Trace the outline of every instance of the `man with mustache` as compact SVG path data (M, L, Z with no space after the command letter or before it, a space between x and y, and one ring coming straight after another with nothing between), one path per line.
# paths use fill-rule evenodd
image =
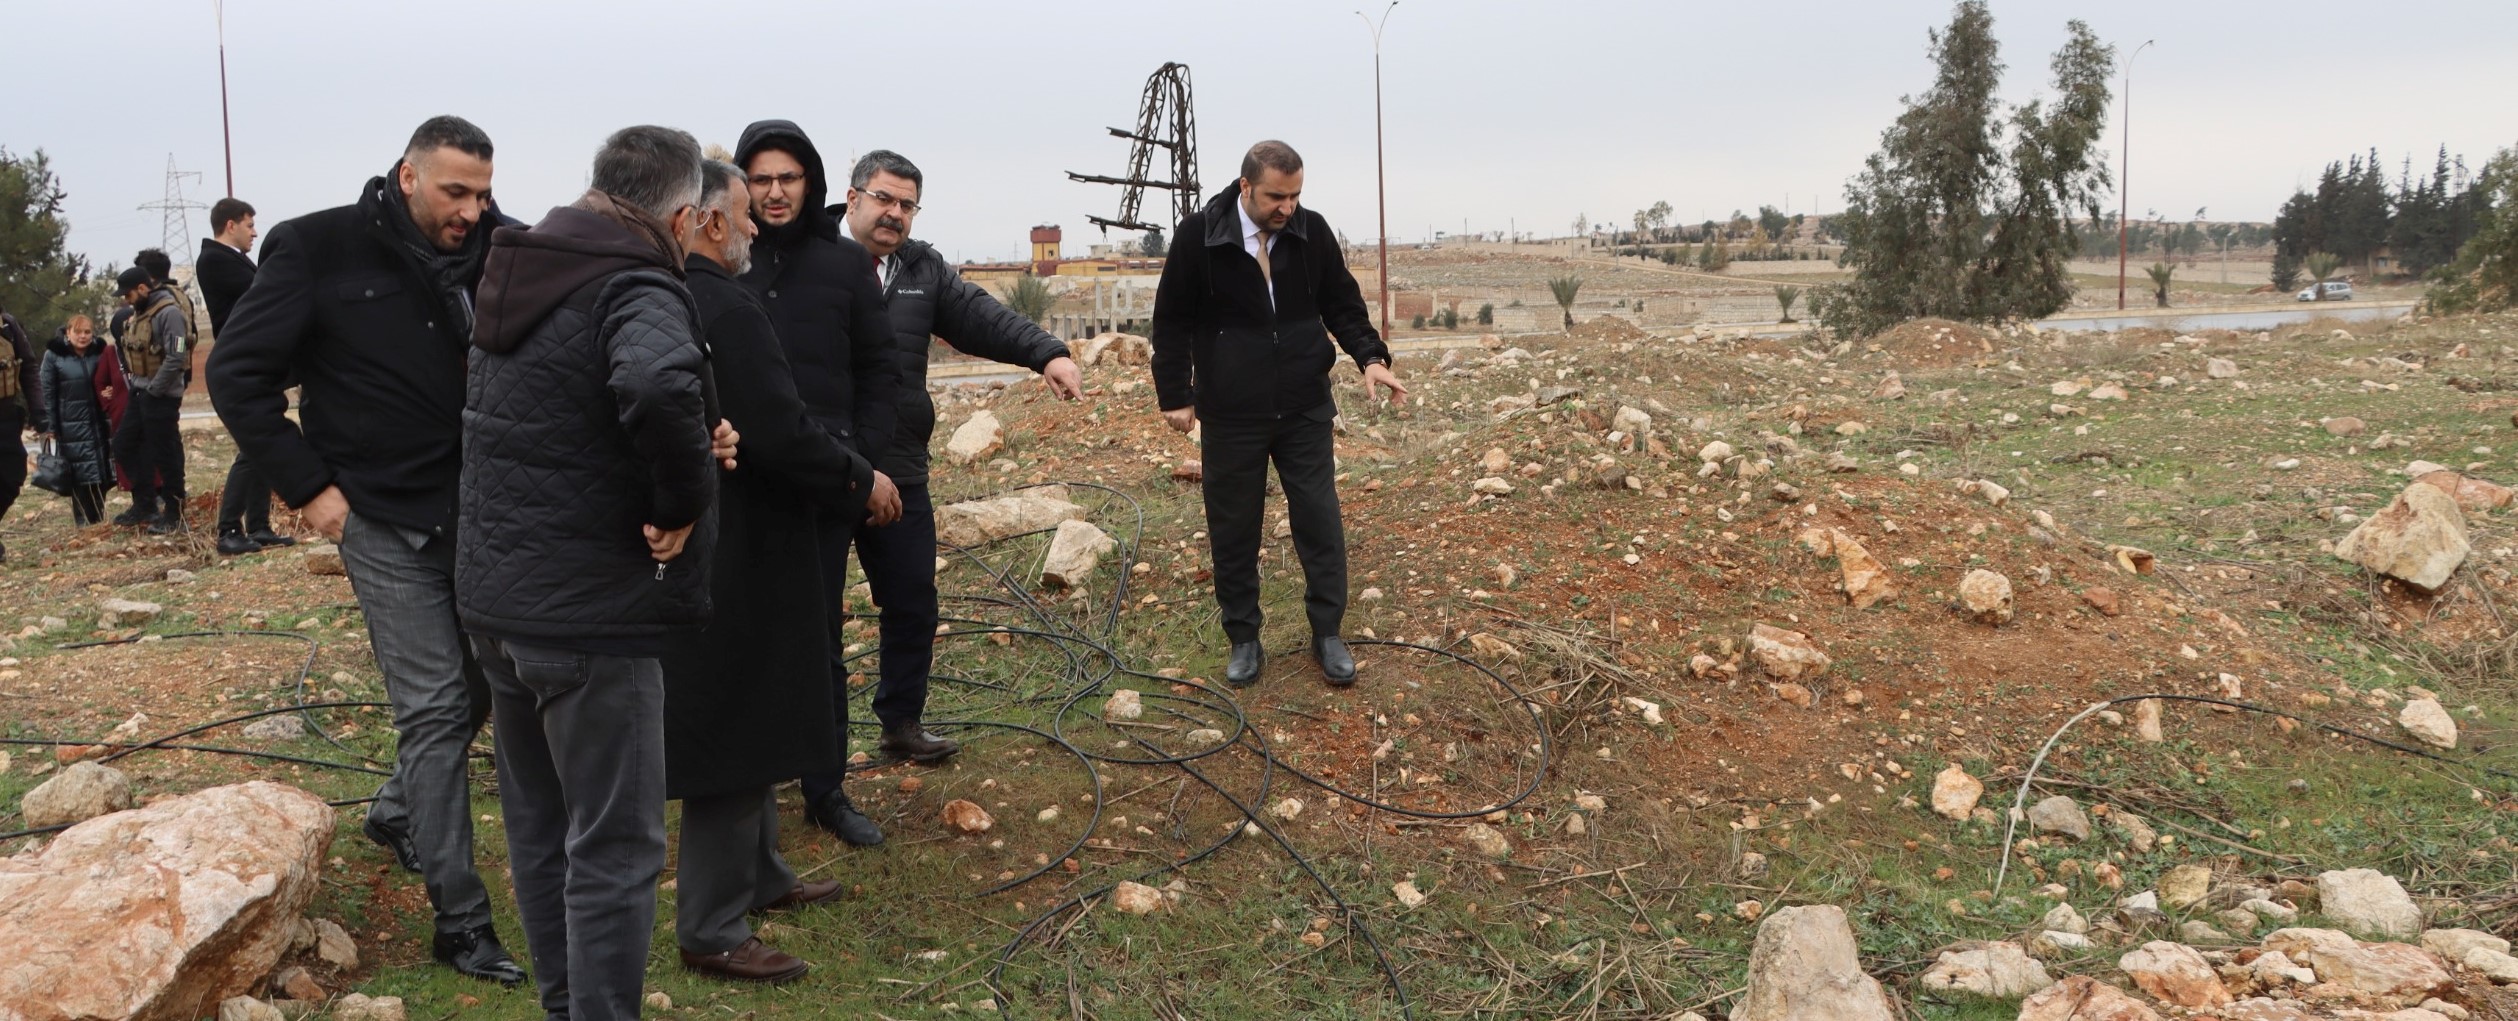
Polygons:
M308 525L336 543L367 623L399 737L395 770L369 809L362 830L408 871L421 873L436 914L433 956L464 974L512 985L526 979L493 931L486 889L473 867L468 748L490 710L490 693L457 621L454 594L456 510L467 353L474 317L474 296L492 227L509 223L491 200L493 146L484 131L460 117L439 116L420 124L392 171L368 181L357 202L289 220L270 231L253 285L238 300L205 368L213 404L245 455L288 506L299 509ZM302 383L301 422L289 417L287 390Z
M901 374L873 265L864 247L844 235L827 203L828 185L819 151L793 121L766 120L747 125L738 142L735 164L744 170L760 231L751 268L741 279L761 298L791 368L797 393L817 422L862 458L875 461L890 447L897 418ZM895 484L878 470L872 478L861 523L857 515L822 514L817 544L824 587L835 731L844 755L848 713L843 629L847 554L858 526L886 526L898 518L902 504ZM803 776L807 819L854 846L880 845L883 831L855 807L842 790L843 768L814 771Z
M922 728L939 608L935 584L936 524L927 483L935 409L925 383L932 336L958 351L1039 371L1053 394L1070 401L1081 395L1080 374L1064 343L966 280L928 244L910 239L911 226L922 207L923 173L907 159L886 149L861 156L851 173L846 219L850 234L874 256L904 377L899 400L899 428L879 464L899 490L902 511L894 523L861 529L856 538L859 561L880 611L880 677L872 705L882 724L879 750L916 762L935 762L958 752L958 744Z
M1368 400L1385 386L1395 407L1406 398L1333 230L1321 215L1298 204L1304 181L1302 160L1286 143L1270 140L1253 145L1243 159L1238 183L1181 223L1159 283L1152 326L1153 378L1165 423L1184 434L1200 427L1214 588L1230 647L1225 680L1238 687L1257 682L1263 663L1258 557L1268 465L1275 464L1286 497L1290 530L1306 581L1305 605L1313 656L1331 686L1353 685L1356 665L1340 633L1347 597L1345 541L1335 485L1335 407L1327 375L1337 362L1332 336L1361 369Z

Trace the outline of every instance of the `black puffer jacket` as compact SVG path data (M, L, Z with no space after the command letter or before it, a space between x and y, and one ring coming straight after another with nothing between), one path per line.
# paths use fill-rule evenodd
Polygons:
M619 655L661 655L668 634L704 623L708 612L707 561L713 542L714 481L704 383L705 355L681 268L661 234L644 237L599 211L612 200L592 192L579 205L555 209L531 230L497 230L481 283L465 407L456 587L459 614L466 628L491 637ZM698 522L680 557L661 566L650 557L641 526L673 529Z
M1359 364L1390 361L1390 352L1372 325L1361 291L1326 220L1308 207L1299 208L1270 247L1274 303L1256 260L1243 247L1237 189L1229 187L1181 223L1159 282L1152 326L1152 372L1162 410L1194 406L1200 420L1269 419L1314 412L1331 400L1327 376L1339 353L1331 337Z
M940 338L960 352L1039 371L1052 360L1070 355L1066 344L998 301L984 289L961 278L956 269L926 242L911 240L895 252L895 266L883 293L899 351L903 377L899 401L899 422L893 443L881 461L881 469L897 483L923 483L926 479L936 411L926 385L930 337Z
M113 477L110 456L111 422L97 394L95 372L110 348L104 338L93 339L83 354L74 350L66 336L56 336L49 344L42 362L41 387L43 417L59 443L59 451L69 465L75 482L93 485L111 484Z
M900 372L870 255L860 244L843 235L834 216L824 208L830 188L821 157L800 128L787 120L764 120L748 126L739 139L736 164L747 169L753 156L766 148L787 152L802 164L811 181L798 218L785 225L764 225L752 251L754 266L741 278L763 301L794 374L798 394L818 420L869 460L883 456L895 433Z
M404 241L413 233L392 174L370 179L358 203L296 217L270 230L253 284L238 300L206 361L207 383L215 409L257 471L290 507L301 507L336 483L359 516L441 535L454 526L468 330ZM492 210L465 240L467 256L486 252L492 228L516 222ZM287 388L303 383L298 422L289 419Z

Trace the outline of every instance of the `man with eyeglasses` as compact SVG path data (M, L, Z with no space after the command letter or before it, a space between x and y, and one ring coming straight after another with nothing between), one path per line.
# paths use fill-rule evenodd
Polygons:
M735 164L744 171L760 233L753 246L753 266L741 278L762 300L793 373L797 393L816 422L861 457L875 462L891 447L902 376L873 263L865 248L841 232L834 210L826 207L828 188L823 161L809 138L790 120L761 120L746 127L738 141ZM849 725L844 633L847 554L860 521L849 516L823 515L816 544L825 592L836 733L844 756ZM854 806L842 789L845 767L803 776L807 819L853 846L881 844L883 831ZM862 524L876 528L890 524L901 515L901 497L891 480L878 470L873 476Z
M880 675L872 705L882 725L880 751L921 763L940 761L958 751L957 743L926 731L922 725L940 606L935 583L936 525L927 482L935 409L925 383L932 336L961 352L1032 369L1061 400L1080 397L1080 372L1064 343L966 280L931 245L909 238L923 191L923 172L906 158L885 149L863 155L851 171L846 217L849 234L874 256L903 373L896 436L878 464L898 489L902 510L894 523L861 529L856 537L858 557L880 612Z
M1158 285L1152 328L1152 373L1164 421L1183 434L1200 428L1214 589L1230 647L1225 677L1236 688L1257 682L1263 665L1258 558L1268 465L1274 463L1286 497L1291 535L1307 583L1304 601L1313 655L1327 683L1344 688L1356 681L1356 665L1340 633L1347 597L1347 558L1335 480L1334 402L1328 377L1341 347L1361 371L1368 401L1386 386L1396 407L1407 393L1390 368L1391 353L1372 325L1359 285L1346 265L1338 237L1320 214L1300 205L1304 165L1290 145L1261 141L1245 154L1237 187L1219 194L1181 223Z

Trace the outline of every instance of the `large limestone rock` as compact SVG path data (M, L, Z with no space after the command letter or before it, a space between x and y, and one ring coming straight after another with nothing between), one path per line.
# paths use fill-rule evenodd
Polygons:
M1831 905L1810 905L1778 909L1761 924L1750 955L1747 984L1732 1021L1892 1021L1896 1017L1879 983L1862 970L1855 939L1842 909Z
M1850 604L1857 609L1866 609L1879 602L1897 596L1898 590L1888 569L1870 553L1857 538L1842 530L1832 529L1814 530L1803 534L1801 541L1820 555L1834 555L1839 562L1844 592Z
M961 502L938 508L936 514L939 541L955 546L974 547L1015 535L1055 528L1064 521L1081 519L1085 514L1084 508L1067 500L1065 487L1040 487L997 498Z
M132 807L134 803L129 781L121 771L93 762L78 762L26 793L20 804L26 827L39 828L68 825Z
M2518 491L2487 481L2471 478L2452 470L2441 469L2420 474L2415 481L2438 489L2448 494L2462 510L2475 515L2508 508L2518 495Z
M2030 997L2023 1003L2017 1021L2159 1021L2159 1015L2139 999L2088 976L2072 976Z
M1962 607L1979 622L1990 624L2006 623L2014 617L2012 585L2007 577L1997 572L1975 568L1966 574L1959 585L1959 600Z
M1115 365L1143 365L1151 363L1152 345L1148 339L1140 336L1121 333L1105 333L1083 342L1073 355L1081 365L1092 366L1108 362Z
M2414 938L2423 930L2422 914L2397 879L2366 868L2330 871L2320 874L2316 882L2321 913L2356 935L2380 938Z
M993 453L1003 447L1003 430L999 419L988 409L980 409L953 431L946 444L946 454L957 464L969 464Z
M1833 660L1819 649L1806 634L1777 628L1761 623L1754 626L1750 638L1751 651L1762 668L1772 677L1780 681L1795 681L1824 674Z
M2363 522L2336 547L2335 556L2426 590L2438 590L2453 575L2470 551L2463 513L2450 495L2433 486L2417 483L2408 486L2388 506Z
M2089 839L2090 827L2087 817L2077 803L2067 796L2055 795L2041 800L2029 808L2027 818L2035 833L2062 835L2076 842Z
M2287 928L2268 935L2262 945L2268 951L2279 951L2312 969L2322 984L2363 996L2398 999L2409 1004L2452 987L2453 980L2445 965L2429 950L2407 943L2357 941L2346 933L2331 929Z
M2009 942L1992 942L1971 950L1943 952L1935 964L1920 977L1920 984L1927 990L1994 999L2017 1000L2055 984L2040 963L2029 957L2019 945Z
M223 1001L245 994L265 977L289 945L294 924L315 892L334 828L334 812L320 797L285 785L260 781L214 788L90 820L61 833L42 849L0 862L0 1019L12 1021L85 1021L108 1018L142 1021L188 1021L216 1013Z
M163 606L156 603L108 597L99 602L99 626L106 628L128 627L143 625L155 619L163 613Z
M2193 948L2177 943L2154 940L2123 956L2118 965L2145 993L2171 1004L2186 1007L2207 1007L2230 1003L2232 997L2210 964Z
M1059 524L1046 555L1040 578L1044 584L1064 588L1080 586L1088 580L1102 556L1116 548L1117 542L1095 525L1081 520L1067 520Z
M2436 699L2413 699L2405 704L2399 715L2398 725L2410 735L2427 744L2444 749L2454 749L2458 741L2458 729L2454 720Z
M1971 817L1984 791L1983 783L1967 773L1961 765L1953 763L1936 775L1931 797L1932 808L1935 813L1952 820L1964 822Z

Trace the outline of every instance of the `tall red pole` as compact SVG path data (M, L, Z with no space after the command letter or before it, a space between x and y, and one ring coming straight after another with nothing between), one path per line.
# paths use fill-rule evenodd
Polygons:
M1374 46L1377 204L1379 236L1378 240L1381 318L1381 334L1387 340L1391 335L1391 309L1389 296L1386 193L1386 174L1384 157L1380 49L1382 28L1390 12L1398 3L1393 0L1385 9L1380 23L1367 18L1359 11L1355 12L1371 29Z

